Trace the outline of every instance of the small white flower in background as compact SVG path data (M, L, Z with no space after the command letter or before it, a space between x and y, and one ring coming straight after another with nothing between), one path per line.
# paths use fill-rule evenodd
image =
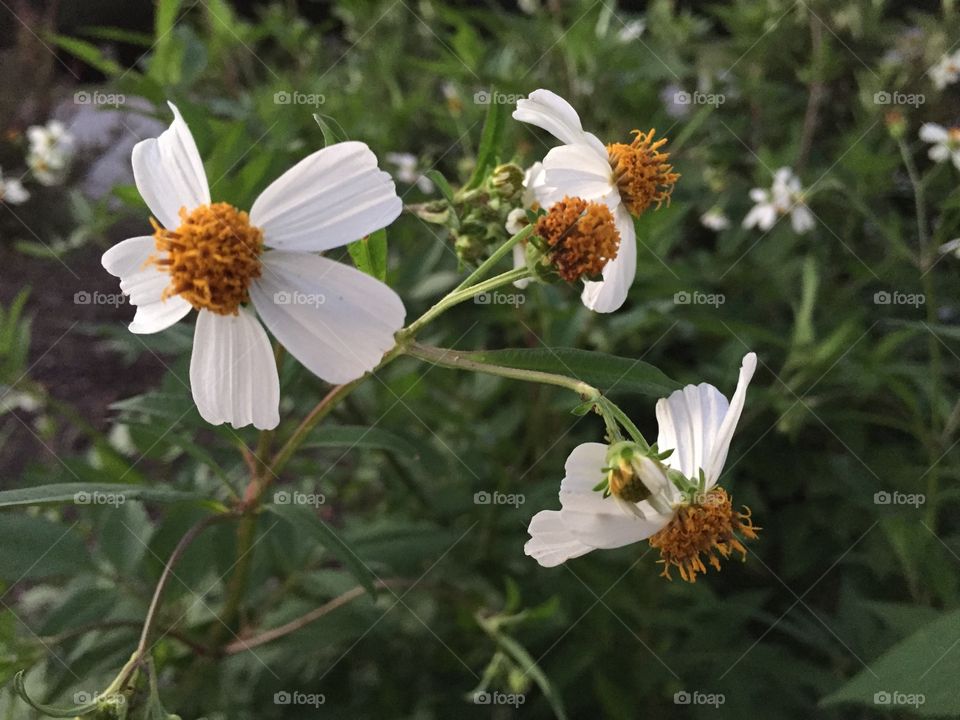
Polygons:
M748 229L756 227L763 231L769 231L781 216L789 214L793 231L798 234L803 234L813 229L815 225L814 216L805 203L803 189L799 179L790 168L784 167L776 171L771 189L755 188L750 191L750 198L754 201L755 205L743 220L743 227Z
M385 160L396 168L393 174L396 179L403 183L410 185L416 184L421 191L426 194L432 193L434 189L433 181L418 171L419 160L415 155L408 153L402 153L390 152L385 155Z
M689 94L679 84L669 84L660 91L659 96L661 102L665 107L666 112L669 117L673 119L681 119L689 116L692 110L692 105L688 102L680 102Z
M75 155L75 140L73 136L60 121L52 120L44 126L30 126L26 132L29 144L26 162L38 182L46 186L59 185L66 179Z
M960 260L960 237L947 242L940 246L939 250L941 254L951 254Z
M505 229L511 236L521 231L528 223L527 210L536 210L539 206L536 199L536 195L533 189L538 177L543 170L542 163L536 162L525 171L523 182L524 191L521 198L522 206L511 210L508 214L505 224ZM513 247L513 260L515 270L526 266L526 252L524 243L519 243ZM512 284L519 289L524 289L530 284L530 278L524 278Z
M0 167L0 203L15 205L24 203L29 199L30 194L24 187L19 179L4 179L2 169Z
M933 83L936 88L942 90L948 85L955 83L960 79L960 50L955 52L946 54L934 65L930 68L929 74Z
M636 274L636 240L634 218L653 205L658 207L669 199L678 176L667 162L669 155L659 149L666 143L665 139L654 140L655 131L644 132L634 131L635 137L631 144L615 143L605 145L594 135L583 130L579 115L568 102L549 90L539 89L519 101L512 116L516 120L537 126L555 136L563 145L551 149L544 158L533 188L537 200L546 210L568 197L606 205L613 217L619 237L618 252L601 268L602 281L586 280L581 296L583 304L593 311L606 313L617 310L625 301Z
M646 27L646 22L642 19L633 19L624 24L617 33L617 41L623 44L627 44L641 37L645 31Z
M744 356L737 386L731 402L711 384L690 385L657 402L656 413L660 430L655 448L660 455L673 451L659 462L644 454L633 443L585 443L575 448L567 460L559 494L561 511L541 511L531 519L525 553L546 567L552 567L596 549L612 549L648 539L653 548L660 550L665 576L669 578L671 568L677 568L684 580L694 581L697 573L706 571L700 555L719 570L719 556L727 557L732 550L746 553L736 534L752 540L756 533L749 514L735 511L725 491L717 485L756 365L755 353Z
M282 345L309 370L330 383L346 383L373 369L395 342L394 333L402 327L406 311L401 300L387 285L356 269L316 254L352 242L390 224L403 209L390 176L378 169L376 155L361 142L339 142L307 156L267 187L257 198L248 214L225 203L211 203L208 181L193 137L176 107L170 104L175 120L159 137L136 144L132 157L135 183L155 218L153 235L127 239L108 250L101 261L108 272L120 278L120 287L137 309L130 330L135 333L156 333L174 324L194 309L198 311L190 369L191 390L201 416L210 423L271 429L279 423L279 379L273 349L258 316Z
M718 232L730 228L730 220L721 208L712 208L700 216L700 221L703 226L711 230Z
M950 159L956 168L960 170L960 127L947 128L941 125L933 123L924 123L919 130L920 139L933 145L928 152L929 158L938 163L945 162Z
M517 4L519 9L523 12L529 15L533 15L539 12L541 8L540 0L518 0Z

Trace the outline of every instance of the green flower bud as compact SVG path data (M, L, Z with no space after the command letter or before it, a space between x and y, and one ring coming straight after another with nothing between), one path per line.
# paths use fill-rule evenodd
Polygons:
M518 166L511 163L498 165L494 170L490 178L490 185L494 192L502 198L508 200L512 200L520 197L523 192L524 171Z

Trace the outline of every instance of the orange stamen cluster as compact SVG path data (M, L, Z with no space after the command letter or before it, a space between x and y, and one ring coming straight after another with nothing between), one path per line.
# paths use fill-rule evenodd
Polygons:
M248 289L251 282L262 274L260 256L263 249L263 231L250 224L248 214L226 203L215 203L201 206L188 213L184 207L180 211L181 225L175 230L164 229L151 218L156 246L166 257L151 257L150 262L171 275L171 284L163 292L164 298L179 294L196 309L205 309L223 315L236 315L241 304L249 300Z
M572 283L582 277L590 278L599 276L605 265L616 257L619 248L620 238L612 213L605 204L586 201L580 198L566 197L550 207L548 213L539 217L535 229L536 234L546 242L549 247L547 257L562 279Z
M664 566L661 576L671 579L671 568L676 567L684 581L694 583L698 573L707 573L701 554L718 572L721 567L720 558L727 559L734 552L739 552L744 559L747 551L736 535L750 540L755 539L760 528L753 525L750 509L745 507L742 513L734 510L730 498L722 488L715 487L706 494L702 503L681 506L668 525L649 539L650 545L660 551L661 557L660 561Z
M655 129L645 133L638 130L633 131L635 137L631 144L613 143L606 145L614 179L618 187L621 199L632 215L638 216L654 203L659 207L665 200L668 204L675 183L681 176L674 172L672 165L668 164L669 154L659 150L667 141L666 137L654 141Z

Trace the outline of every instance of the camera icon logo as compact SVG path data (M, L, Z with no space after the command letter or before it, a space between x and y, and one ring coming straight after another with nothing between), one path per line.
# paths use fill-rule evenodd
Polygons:
M73 699L75 704L80 705L86 705L91 703L95 701L97 695L84 691L79 691L74 694Z
M92 295L88 291L82 290L75 293L73 298L74 304L81 305L87 305L91 303L92 299Z
M274 293L274 303L278 305L290 305L293 299L291 293L287 291L281 291Z
M674 103L680 105L687 105L691 104L693 100L692 95L687 91L681 90L674 93Z
M874 494L874 503L878 505L887 505L891 503L892 497L890 493L886 491L879 491Z
M86 505L90 504L91 500L91 494L85 491L79 491L74 496L74 503L81 505Z
M489 92L485 90L480 90L475 93L473 97L475 104L484 105L490 104L491 100L491 96Z
M287 105L291 103L292 97L290 92L284 91L279 91L274 94L274 103L280 105Z
M890 292L886 291L877 291L873 297L874 303L878 305L890 305L892 297Z
M286 491L278 491L274 493L274 503L278 505L287 505L291 503L291 494Z
M279 691L274 694L274 703L277 705L289 705L292 701L292 697L290 693L286 691Z
M686 691L679 691L674 694L673 700L675 704L680 705L690 705L692 698L690 693Z
M481 692L483 691L474 693L473 700L474 704L482 705L486 705L491 704L491 694L487 692Z
M474 494L474 503L478 505L487 505L491 503L492 497L490 493L486 491L480 491Z
M79 90L74 95L74 100L75 104L82 105L90 104L92 100L91 96L89 92L84 90Z
M681 291L674 294L674 303L680 305L686 305L691 303L691 296L689 292L685 291Z
M874 694L873 700L875 704L880 705L888 705L892 703L892 698L891 694L887 691L879 691Z
M879 91L874 94L873 99L873 103L880 105L889 105L892 101L892 97L890 92L884 91Z

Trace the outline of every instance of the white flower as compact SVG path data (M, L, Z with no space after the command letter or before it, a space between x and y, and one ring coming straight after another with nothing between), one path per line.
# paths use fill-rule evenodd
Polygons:
M730 223L729 219L721 208L712 208L700 216L700 221L703 226L707 228L718 232L730 228Z
M636 241L633 215L639 215L651 204L667 200L677 176L666 162L667 155L658 151L666 140L652 141L653 133L639 133L632 144L613 144L606 146L594 135L583 130L579 116L568 102L549 90L539 89L518 102L513 118L539 127L549 132L564 144L549 151L543 161L543 169L533 187L539 203L546 209L567 196L606 204L613 216L619 236L618 254L603 267L601 281L585 281L581 299L588 308L598 312L613 312L625 301L636 272ZM645 172L630 172L629 163Z
M709 504L689 504L683 493L647 457L639 470L639 477L652 494L646 499L634 504L612 494L606 496L595 489L607 475L609 445L602 443L587 443L577 446L567 459L559 496L562 510L558 511L541 511L532 518L529 527L530 538L524 552L546 567L552 567L596 549L612 549L651 538L669 526L678 513L697 507L709 508ZM707 497L727 497L716 485L724 466L731 440L743 409L747 389L756 368L756 354L750 353L744 357L736 390L731 401L710 384L690 385L657 402L656 411L659 427L657 449L661 452L674 450L662 464L697 485L702 470ZM694 567L697 560L689 558Z
M508 214L504 229L512 236L521 231L528 223L526 210L535 210L538 206L534 186L543 170L541 162L535 162L525 171L523 182L524 191L521 199L522 207L512 209ZM524 245L519 243L513 247L513 260L515 269L526 267L526 254ZM525 278L512 283L519 289L524 289L530 284L530 278Z
M641 37L645 31L646 27L646 22L642 19L633 19L623 25L617 33L617 38L618 42L625 44L629 43Z
M939 249L941 254L951 254L956 258L960 259L960 238L955 238L941 245Z
M132 156L135 184L158 222L154 235L127 239L105 252L102 262L137 308L130 330L135 333L155 333L168 327L198 308L190 375L193 396L202 417L210 423L271 429L279 423L279 380L273 350L258 316L279 342L309 370L330 383L346 383L373 369L394 343L394 333L402 326L406 310L393 289L356 269L315 254L345 245L391 223L403 209L389 174L378 170L376 157L364 143L344 142L319 150L296 164L260 193L248 215L224 203L212 203L206 175L193 137L178 110L171 104L175 121L158 138L137 143Z
M776 223L779 217L789 214L793 231L798 234L803 234L813 229L815 225L814 216L805 203L803 190L799 179L790 168L784 167L776 171L773 184L770 190L755 188L750 191L750 198L756 203L742 222L744 228L758 227L761 231L769 231Z
M24 187L19 179L3 179L2 169L0 169L0 203L13 204L11 205L21 204L27 201L31 194Z
M419 172L418 168L419 160L414 154L390 152L385 155L385 160L397 167L393 175L401 182L412 185L416 184L421 191L426 194L432 193L434 189L434 184L427 176Z
M950 159L956 168L960 170L960 127L946 128L936 123L924 123L919 130L920 139L933 145L928 151L929 158L940 164Z
M60 121L52 120L44 126L30 126L27 131L29 146L26 162L38 182L46 186L54 186L62 183L69 172L75 153L75 138Z
M960 50L950 54L946 54L933 66L929 69L929 74L933 83L936 88L942 90L948 85L957 82L960 78Z

